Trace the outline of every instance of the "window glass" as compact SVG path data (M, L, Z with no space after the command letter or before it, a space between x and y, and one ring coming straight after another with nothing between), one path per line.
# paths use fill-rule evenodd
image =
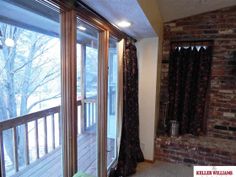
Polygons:
M114 38L110 38L109 43L109 49L108 68L109 66L108 75L108 99L107 104L108 102L107 108L108 112L107 113L107 167L109 168L114 161L116 160L117 156L117 100L118 80L118 67L117 42Z
M57 8L48 4L36 1L10 0L2 0L0 11L0 124L4 125L4 121L9 121L6 128L2 129L4 151L3 155L4 159L3 166L3 173L7 176L22 174L28 175L32 174L45 177L50 176L52 177L61 175L62 167L61 163L62 159L61 146L60 112L61 96L60 47L60 41L59 37L60 33L59 13ZM60 171L55 167L59 167Z
M97 96L98 74L98 36L99 32L94 28L90 25L86 23L81 20L78 20L77 29L77 86L78 100L82 99L82 105L78 105L78 145L77 143L78 151L78 173L85 173L93 176L97 176L97 149L98 145L97 136Z

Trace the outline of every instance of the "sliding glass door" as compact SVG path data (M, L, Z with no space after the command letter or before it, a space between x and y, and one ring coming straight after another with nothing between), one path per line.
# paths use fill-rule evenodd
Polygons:
M43 0L26 1L22 0L2 0L0 11L0 127L0 177L13 176L30 176L57 177L74 173L76 170L75 165L77 160L77 171L80 175L84 173L93 176L104 176L105 171L114 163L117 158L117 109L118 73L117 42L115 38L109 36L109 32L100 23L96 28L93 22L89 23L76 17L76 11L65 8ZM76 53L75 50L75 39L76 41ZM62 172L64 167L64 175Z
M107 98L108 96L107 105L107 168L109 168L116 159L117 157L117 112L117 105L118 82L118 56L117 52L118 52L116 39L115 39L111 37L109 40L108 61L108 89Z
M107 121L105 122L107 129L100 129L99 131L106 131L107 137L102 137L98 138L98 136L102 136L103 133L99 132L98 131L98 121L105 121L104 117L98 118L98 67L100 60L98 59L99 53L98 39L99 33L96 29L81 20L78 20L77 29L77 97L78 101L81 100L81 105L78 106L78 126L77 124L78 132L78 140L77 144L78 152L77 159L78 157L78 173L83 173L95 176L97 176L98 166L97 168L98 147L102 147L101 144L103 142L98 142L98 139L106 138L106 145L102 146L106 148L104 150L107 161L106 165L108 169L117 159L117 119L118 109L117 105L118 85L118 57L117 40L111 36L109 40L108 61L108 68L107 99L107 115Z
M98 145L97 136L97 108L98 70L98 31L94 28L81 20L78 20L77 29L77 99L81 101L81 107L78 111L78 144L77 142L78 152L77 158L78 164L78 173L85 173L90 175L97 176L97 149Z

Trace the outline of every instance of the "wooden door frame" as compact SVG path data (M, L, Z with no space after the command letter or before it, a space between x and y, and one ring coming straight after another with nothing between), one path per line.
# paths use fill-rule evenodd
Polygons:
M76 12L73 10L69 10L61 12L61 71L62 75L61 79L62 87L62 104L61 108L63 139L62 137L63 167L63 177L72 177L77 171L77 100L76 65L76 29L77 23Z
M99 33L99 52L98 73L98 99L97 103L98 111L98 122L97 120L98 126L97 132L98 134L98 159L97 163L98 173L98 177L102 177L107 176L107 156L106 152L107 148L107 98L108 78L108 60L109 40L109 31L104 31Z
M61 114L63 118L62 120L63 134L63 173L64 177L70 177L74 175L77 171L77 115L76 92L77 94L76 85L76 61L76 36L77 18L76 11L72 10L67 11L63 11L61 14L61 48L62 70L62 103ZM103 177L107 175L106 151L107 141L107 100L108 71L108 59L109 37L109 31L100 29L99 32L99 38L98 61L98 83L97 116L97 127L97 168L98 176Z

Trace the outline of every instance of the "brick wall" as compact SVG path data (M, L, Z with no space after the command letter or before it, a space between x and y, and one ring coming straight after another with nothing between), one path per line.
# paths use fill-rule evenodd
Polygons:
M164 31L163 58L162 63L161 86L161 104L168 98L168 61L171 41L186 40L214 40L211 82L209 100L207 120L207 134L210 136L232 139L236 140L236 6L230 8L226 8L219 10L174 21L165 24ZM160 115L162 115L162 104L161 106ZM161 123L160 125L159 129L161 129Z
M167 137L163 136L156 138L155 145L156 143L155 149L156 147L155 154L155 158L159 160L178 163L182 163L192 165L192 164L197 165L212 165L216 166L221 165L236 165L236 141L229 140L220 138L208 137L201 136L197 138L189 135L186 135L181 137Z

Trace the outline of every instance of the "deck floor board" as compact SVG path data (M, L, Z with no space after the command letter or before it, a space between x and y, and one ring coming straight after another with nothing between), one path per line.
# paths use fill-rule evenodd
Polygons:
M42 158L34 162L23 169L11 177L61 177L62 175L62 155L61 148L59 147ZM96 153L96 135L91 133L85 133L78 136L78 170L89 174L92 175L96 176L96 158L97 160ZM112 151L108 153L108 162L112 162L112 155L110 155L114 153L114 148L108 149L112 150ZM114 140L109 138L108 143L108 147L114 147Z

